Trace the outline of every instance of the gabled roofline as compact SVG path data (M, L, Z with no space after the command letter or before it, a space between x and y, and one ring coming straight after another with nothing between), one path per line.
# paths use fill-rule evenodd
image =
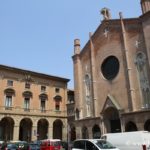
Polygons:
M99 30L104 26L108 24L113 24L114 25L119 23L121 26L120 21L120 19L112 19L108 20L103 20L99 26L97 28L93 34L91 38L93 39L96 35L98 31ZM130 24L134 24L132 23L135 22L136 20L136 22L141 20L139 19L141 18L123 18L124 23ZM88 40L84 47L82 49L80 53L81 56L87 48L88 48L90 44L90 40Z
M100 114L103 114L106 109L110 107L111 107L115 108L119 111L123 110L119 104L112 95L108 94L104 104L102 110ZM110 103L111 101L111 105Z

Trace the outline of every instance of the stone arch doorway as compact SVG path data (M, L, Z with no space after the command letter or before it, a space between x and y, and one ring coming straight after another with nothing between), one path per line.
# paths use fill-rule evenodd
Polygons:
M32 119L27 118L23 118L25 119L22 119L20 123L19 134L19 140L23 141L27 141L30 142L31 141L32 131L32 124L33 124L31 120Z
M58 119L54 121L53 126L53 138L56 139L62 139L62 132L63 124L61 120Z
M144 125L144 130L145 130L150 132L150 119L146 121Z
M101 133L100 129L98 125L94 125L92 129L93 137L94 138L99 139L101 137Z
M106 128L106 132L108 133L112 133L121 132L121 125L119 115L119 113L117 109L113 107L111 107L107 108L104 112L103 118L104 120L104 125Z
M47 139L48 137L48 127L49 125L47 120L45 119L41 119L38 121L37 134L37 138L38 140Z
M14 120L12 118L8 117L4 117L0 122L0 139L4 141L14 140L13 139L13 134L14 124Z
M126 132L137 131L137 128L136 124L131 121L130 121L126 124L125 129Z
M88 139L89 137L89 135L88 130L86 126L85 126L83 127L82 128L82 138L84 139Z

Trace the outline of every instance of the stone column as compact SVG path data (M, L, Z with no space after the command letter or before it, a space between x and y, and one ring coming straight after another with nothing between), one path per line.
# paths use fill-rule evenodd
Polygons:
M37 125L33 125L35 126L32 126L32 131L31 140L33 141L37 140L38 133L37 132Z
M105 130L104 119L102 115L101 122L101 133L102 135L105 134Z
M121 132L125 132L125 126L124 119L120 114L120 122L121 128Z
M48 138L51 139L53 138L53 126L50 125L48 128Z
M91 126L89 127L88 128L89 139L92 139L93 137L92 127Z
M50 122L49 120L48 133L48 137L49 139L53 139L53 124L54 120L52 118Z
M81 139L82 137L81 127L76 127L76 139Z
M19 139L19 124L17 123L15 123L13 133L13 139L14 141L18 141Z
M62 128L62 139L65 141L67 141L68 135L68 127L65 123L64 126Z

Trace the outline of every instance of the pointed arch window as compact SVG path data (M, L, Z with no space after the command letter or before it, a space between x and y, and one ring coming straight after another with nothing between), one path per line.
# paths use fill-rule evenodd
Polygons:
M150 108L150 90L149 81L147 68L147 64L146 60L147 62L146 58L147 60L145 53L141 52L138 52L136 55L135 59L135 63L137 68L139 81L140 86L143 100L143 108Z
M86 96L88 96L89 98L90 94L90 79L89 75L86 74L85 77L85 90Z

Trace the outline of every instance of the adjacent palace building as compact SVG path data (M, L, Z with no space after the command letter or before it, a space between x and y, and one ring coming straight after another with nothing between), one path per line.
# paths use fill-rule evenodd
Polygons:
M44 139L48 138L52 138L67 139L67 115L66 111L67 89L67 83L69 80L64 78L53 76L48 75L31 71L0 65L0 140L17 140L30 141Z
M100 11L104 18L99 26L93 34L90 33L90 37L89 40L82 50L80 50L80 40L76 39L74 42L74 49L73 62L74 66L75 94L75 121L70 122L71 134L72 137L76 132L76 138L99 138L104 133L109 133L129 131L144 130L150 131L150 0L141 0L142 15L137 18L124 18L121 12L119 15L119 19L111 19L111 15L108 8L104 8Z

